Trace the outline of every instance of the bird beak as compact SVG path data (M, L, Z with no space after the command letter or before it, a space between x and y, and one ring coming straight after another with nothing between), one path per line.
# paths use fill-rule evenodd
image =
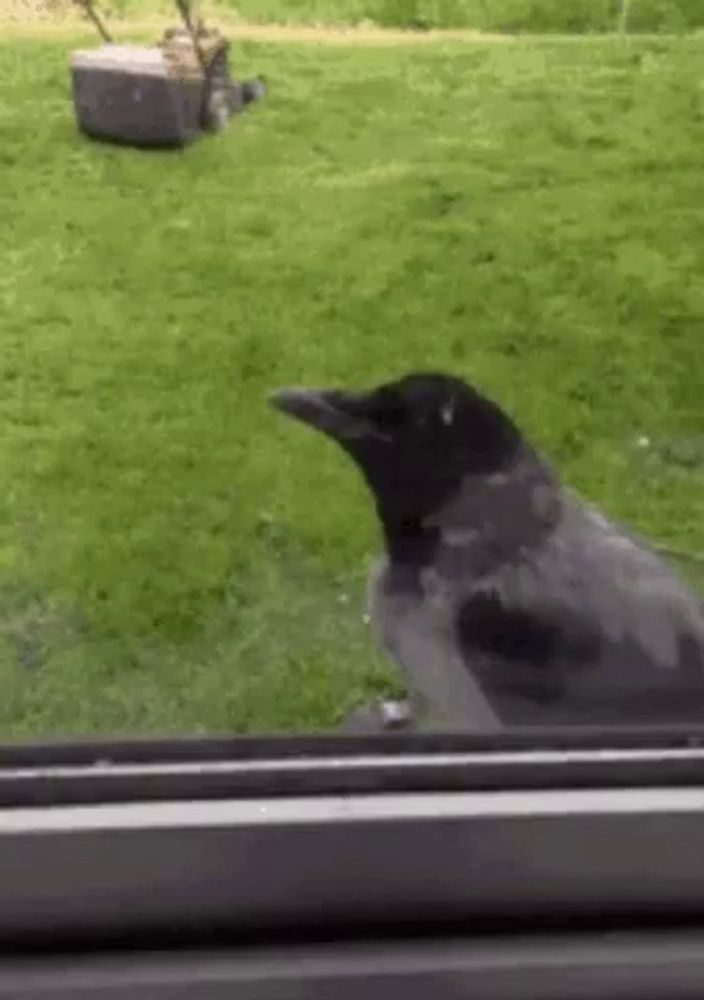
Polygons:
M272 395L270 400L273 406L283 412L342 442L357 438L379 436L370 421L364 414L359 397L336 390L296 387L287 387L278 390Z

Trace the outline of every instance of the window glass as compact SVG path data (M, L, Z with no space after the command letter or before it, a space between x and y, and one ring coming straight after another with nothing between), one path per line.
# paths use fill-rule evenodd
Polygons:
M704 434L701 350L704 342L704 103L700 6L676 0L668 4L520 3L299 2L293 15L274 0L218 5L194 43L174 8L166 20L127 0L98 12L103 31L128 48L104 48L97 26L63 3L10 2L0 17L0 410L0 731L6 740L73 734L251 733L426 726L485 732L524 726L695 723L704 716Z

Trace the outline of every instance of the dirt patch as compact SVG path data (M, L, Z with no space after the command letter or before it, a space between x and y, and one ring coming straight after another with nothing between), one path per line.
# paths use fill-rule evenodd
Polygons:
M30 23L64 18L69 14L74 13L71 3L67 3L63 0L3 0L0 12L0 22L9 21L20 23L24 21Z
M489 42L506 41L508 37L465 29L417 31L381 28L369 22L354 26L250 24L219 11L208 19L209 23L219 26L234 38L284 43L293 42L320 44L353 44L376 45L401 44L426 44L446 40L460 40L470 42ZM66 0L0 0L0 37L74 36L94 29ZM108 24L111 33L117 41L138 37L158 38L165 28L178 22L175 12L173 16L155 15L143 18L111 19Z

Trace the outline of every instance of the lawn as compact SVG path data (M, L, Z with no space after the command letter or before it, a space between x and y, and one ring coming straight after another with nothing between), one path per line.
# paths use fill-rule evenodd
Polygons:
M446 368L474 380L509 408L575 487L659 542L688 551L704 549L704 372L704 94L701 71L704 40L556 40L385 47L241 44L237 68L269 77L271 97L218 136L179 154L145 153L91 144L76 134L68 95L65 40L0 42L1 461L6 486L0 498L0 732L16 736L76 732L249 731L327 726L366 694L394 689L394 676L362 624L364 577L379 540L369 500L353 469L335 447L268 409L265 396L278 384L298 381L366 384L419 367Z
M701 0L197 0L199 8L218 18L233 17L239 21L288 24L358 24L363 22L419 30L462 27L496 32L563 33L613 32L625 28L631 32L678 32L704 27L704 15ZM123 17L130 19L159 12L175 16L174 0L103 0L100 6L112 23ZM10 14L29 9L64 13L73 7L73 0L3 0L4 7L9 7Z

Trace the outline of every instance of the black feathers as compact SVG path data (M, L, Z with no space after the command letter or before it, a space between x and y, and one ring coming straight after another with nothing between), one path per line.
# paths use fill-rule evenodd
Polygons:
M488 474L508 465L520 443L520 433L495 405L457 379L431 374L410 376L367 393L352 393L333 390L282 390L274 396L275 405L335 438L356 462L373 491L389 542L393 542L395 533L415 534L421 519L451 500L467 473Z

